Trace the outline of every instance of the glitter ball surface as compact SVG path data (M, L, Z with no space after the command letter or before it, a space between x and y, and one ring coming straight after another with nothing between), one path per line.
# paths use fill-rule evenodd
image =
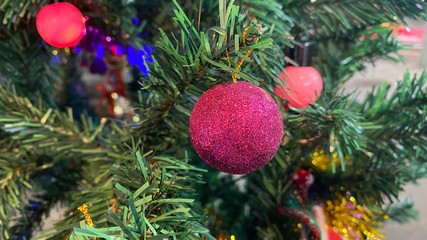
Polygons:
M281 113L273 98L267 94L264 90L257 86L250 83L238 81L237 83L224 83L216 86L210 89L203 94L195 105L190 118L190 134L193 145L200 157L210 166L223 172L234 174L244 174L252 172L262 167L273 158L281 142L284 130Z

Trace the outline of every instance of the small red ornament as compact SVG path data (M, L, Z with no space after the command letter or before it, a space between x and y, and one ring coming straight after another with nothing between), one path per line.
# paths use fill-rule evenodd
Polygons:
M283 86L280 85L275 88L275 93L280 97L288 101L290 107L299 108L304 108L316 101L317 97L319 97L322 91L323 87L323 83L322 78L320 74L314 67L308 66L300 67L288 66L279 76L278 80L282 82Z
M246 82L239 81L235 83L226 83L220 84L206 91L200 98L195 105L190 118L190 134L193 145L200 157L210 166L224 172L234 174L244 174L252 172L262 167L273 158L281 142L284 130L281 113L273 98L267 94L264 90L257 86Z
M40 9L36 17L36 26L39 33L43 40L54 47L63 48L75 46L80 41L84 34L85 30L85 20L81 12L76 7L69 3L64 2L47 5Z
M307 191L313 184L314 182L314 178L312 174L307 170L303 169L300 169L296 171L293 176L293 182L299 190Z
M332 229L328 227L328 232L329 240L342 240L341 236Z

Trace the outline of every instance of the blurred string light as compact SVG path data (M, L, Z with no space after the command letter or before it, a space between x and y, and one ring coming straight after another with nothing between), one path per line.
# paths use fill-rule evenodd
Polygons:
M141 49L136 49L131 46L123 46L119 44L115 44L111 46L105 46L102 44L98 44L96 51L96 58L103 59L106 48L107 47L112 51L114 55L118 56L122 56L123 54L127 54L127 60L130 66L136 66L140 72L149 77L149 69L147 63L153 63L152 53L154 50L154 46L145 46ZM78 55L82 53L82 48L77 47L75 51Z
M131 46L122 46L118 44L111 46L105 46L99 43L96 49L96 58L100 60L104 58L106 48L108 47L116 56L121 56L126 53L127 57L127 60L130 66L134 66L138 68L141 73L149 77L149 68L148 64L153 63L153 59L152 52L154 51L154 47L150 45L145 46L141 49L136 49ZM53 56L52 62L57 64L60 62L59 50L55 49L51 51ZM78 46L73 50L77 54L83 54L83 49ZM68 48L67 55L70 51Z
M84 37L80 42L74 49L75 54L93 53L97 59L102 60L107 52L111 52L114 56L121 56L126 55L127 61L131 67L137 67L142 74L149 76L149 69L148 64L153 63L153 58L152 53L155 49L152 45L148 45L144 46L140 49L137 49L131 46L127 46L120 44L115 41L114 37L106 35L101 30L89 25L86 28L86 33ZM132 20L133 24L139 24L139 20L135 18Z
M96 58L99 59L103 59L104 55L104 47L100 44L98 44L96 51Z
M126 55L127 61L130 66L138 68L139 71L146 76L149 77L149 69L148 64L154 63L152 53L155 49L154 46L150 45L143 46L140 50L133 47L120 44L115 41L114 37L104 34L102 30L86 24L85 34L83 38L75 48L71 49L67 48L64 52L68 55L72 51L77 54L85 54L89 53L94 54L96 59L103 60L106 52L111 51L116 56L122 57L120 56ZM55 64L59 64L61 61L61 56L59 49L53 49L51 52L53 56L51 61ZM132 23L136 26L140 25L140 20L136 17L132 19ZM86 23L89 19L89 16L85 16Z

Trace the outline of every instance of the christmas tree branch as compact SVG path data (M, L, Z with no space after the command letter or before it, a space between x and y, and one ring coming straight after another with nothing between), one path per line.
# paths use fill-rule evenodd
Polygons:
M7 172L3 172L5 186L9 186L9 178L16 176L25 176L27 181L36 187L36 192L46 188L46 179L41 179L37 177L44 172L53 179L60 180L61 185L68 181L67 186L59 191L73 191L77 181L83 181L90 185L96 183L96 179L92 178L92 175L84 177L80 174L71 174L82 170L82 165L84 161L92 160L93 164L99 163L108 164L108 151L99 147L99 138L105 126L105 120L97 127L92 126L89 121L85 120L82 129L72 118L71 112L64 114L45 106L36 107L26 98L19 97L12 89L0 87L0 128L7 133L9 141L1 143L6 153L12 150L16 152L14 158L10 160L10 164L17 164L15 168L10 168L5 165ZM34 215L32 209L26 207L28 201L20 201L16 202L16 198L12 198L8 188L0 188L1 196L9 196L1 207L14 210L8 214L6 223L14 216L17 210L21 211L22 217L31 217L37 220L41 220L40 214ZM47 194L33 197L35 201L41 200L43 204L51 205L59 199ZM14 191L21 198L30 185L26 182L15 178L14 184L9 187L17 186L24 189L20 191ZM55 175L64 170L70 178L66 181L60 176ZM95 175L102 173L103 168L93 168L101 171L96 173L91 172ZM116 136L116 145L122 138ZM33 231L26 226L27 233ZM58 188L50 194L58 193ZM62 196L66 196L67 192L62 192ZM36 225L32 221L30 225ZM8 225L2 225L7 229Z
M370 122L364 131L370 140L367 146L369 151L373 153L374 166L379 167L384 167L388 165L392 165L401 172L400 180L401 184L414 181L422 177L426 176L427 158L426 159L427 148L422 143L426 141L427 137L427 126L424 119L427 115L427 96L426 92L427 80L427 76L424 71L419 77L415 76L411 77L409 73L405 74L403 81L399 82L395 90L392 91L390 85L386 84L378 88L366 97L365 101L360 106L359 111L363 112L366 119Z
M208 230L198 223L203 218L193 211L193 199L187 198L193 195L191 185L200 180L202 170L193 167L185 161L174 159L169 157L153 156L149 153L142 155L137 151L132 158L122 161L113 167L115 191L108 193L112 195L108 200L107 195L100 188L94 189L89 189L75 196L78 199L95 199L89 194L102 194L102 198L98 195L97 201L86 201L89 207L89 213L96 227L92 226L88 222L80 224L80 228L75 228L71 239L86 237L126 236L126 239L153 237L168 237L192 239L197 239L202 236L209 237ZM39 239L60 237L57 230L52 229L45 232ZM111 219L108 227L97 227L104 226L107 212ZM81 214L75 213L77 218L84 219ZM61 224L69 229L74 225ZM70 217L63 222L77 219ZM119 216L125 222L117 221ZM106 207L103 201L109 201Z
M418 219L418 215L419 215L415 208L414 202L413 201L409 199L405 199L404 201L388 205L385 210L390 218L391 219L399 223L406 223L410 221L410 220L414 220Z
M303 0L305 1L292 0L294 1L285 1L284 6L285 12L292 18L299 19L296 23L302 34L313 40L328 36L338 37L347 35L357 29L378 25L385 22L396 22L405 23L404 18L426 18L427 16L424 10L427 6L425 2L421 0L384 1L378 0L372 1L368 0L360 1L316 0L318 1Z
M120 147L124 140L135 146L140 146L141 142L126 139L132 136L123 129L117 136L113 134L117 131L112 131L108 135L103 132L105 121L95 128L91 127L87 120L83 122L83 129L71 117L71 112L67 115L45 107L35 107L28 99L17 96L13 91L8 91L4 88L0 88L0 95L4 101L0 101L0 121L2 129L6 131L21 149L28 151L38 151L37 155L27 160L29 164L36 164L35 157L47 153L52 157L40 171L27 171L28 182L43 183L37 176L46 176L41 172L54 168L55 164L75 165L67 174L74 182L78 180L83 190L73 187L67 190L63 187L62 191L73 193L69 212L73 212L82 203L94 204L94 217L100 225L106 224L107 214L102 207L106 201L111 201L122 198L114 190L115 184L119 182L127 188L133 191L140 187L139 174L147 175L144 179L153 178L162 186L166 184L171 194L190 190L190 186L199 180L190 178L199 176L192 171L202 171L184 162L161 156L153 156L149 166L141 156L136 157L141 168L140 172L130 169L119 168L115 170L111 168L111 164L125 164L126 168L131 168L132 164L126 164L130 159L122 154L126 148ZM7 203L1 206L7 207L11 206L16 209L21 209L27 204L11 201L24 194L25 190L5 188L1 195L7 197ZM44 208L60 199L52 199L48 196L40 196L41 205L37 212L30 208L22 213L24 217L39 221ZM59 223L60 230L53 233L55 237L63 238L81 217L76 214L72 214ZM8 172L0 175L5 175L5 184L9 187L11 173L18 171L3 165ZM24 230L31 231L30 226L21 226L22 222L10 229L17 232ZM158 198L169 196L160 188L156 196ZM12 179L13 183L22 182L26 187L30 184L18 179ZM172 213L174 209L165 208L163 214L169 215L168 210ZM7 194L9 190L14 190L19 196ZM123 205L120 201L113 205L119 209ZM151 170L145 167L158 165L162 165ZM77 171L77 176L70 175L71 171ZM50 187L38 185L42 190ZM66 158L71 158L72 161L66 164ZM181 236L184 232L177 232L173 233ZM62 192L64 196L70 196L66 192ZM17 159L11 162L18 165ZM68 182L61 178L60 183ZM10 221L5 218L4 225ZM162 172L169 169L171 173ZM120 173L112 174L118 169ZM145 156L152 155L149 151ZM59 169L52 171L57 174ZM67 184L69 188L74 184ZM114 127L113 123L108 127ZM71 151L73 155L69 155Z
M48 3L48 0L25 0L17 2L11 2L6 0L0 1L0 18L2 22L1 24L7 26L7 28L15 28L24 21L29 18L35 17L36 14L40 6L42 6Z
M269 26L270 29L269 32L276 43L282 46L287 46L291 47L294 39L291 35L292 28L295 26L295 19L287 15L286 11L283 6L279 1L275 0L269 0L265 1L261 0L244 0L243 3L244 9L252 20L257 20L264 25Z
M19 141L20 147L44 149L55 148L57 152L67 153L71 149L75 152L88 153L88 150L82 149L79 151L82 145L90 145L86 149L95 147L91 145L102 131L106 124L107 120L103 119L100 126L96 127L89 125L85 125L80 129L79 124L74 121L71 110L66 114L60 112L42 105L39 107L34 106L27 98L19 97L11 88L0 87L0 96L3 98L0 101L0 126L5 132L9 133L12 140ZM102 153L102 149L93 149L92 154Z
M317 148L317 151L322 150L330 155L332 167L332 172L336 172L336 164L334 160L334 154L340 161L341 168L344 172L346 166L344 157L353 155L354 153L363 149L365 144L366 138L359 123L361 116L348 110L349 97L337 97L326 103L303 109L293 109L293 114L288 115L288 122L294 132L288 133L291 139L288 143L289 146L299 145L304 148L306 147L310 149ZM308 142L306 139L310 139Z
M426 73L412 77L407 73L404 77L403 81L399 82L395 90L391 90L391 86L387 83L379 87L369 94L361 104L355 103L350 107L364 117L358 122L364 136L363 141L359 141L361 148L352 148L355 150L344 163L348 166L346 171L338 176L334 175L324 175L325 186L334 186L337 190L343 187L356 196L362 202L368 204L383 204L386 198L393 202L397 198L404 185L426 176L427 158L426 159L427 148L422 143L426 141L426 125L424 120L427 113L427 98L426 91L427 77Z
M52 106L54 105L54 93L56 88L60 88L60 85L58 81L58 74L57 67L52 64L51 59L46 50L40 47L38 42L30 42L30 40L34 35L21 30L7 35L0 42L0 50L2 53L0 56L0 82L5 81L13 84L17 92L23 95L32 92L28 97L34 102L39 98L42 98L44 102L45 102Z
M152 115L147 115L145 110L155 111L159 121L154 125L160 133L165 132L178 136L182 139L187 136L188 120L192 107L199 96L207 89L218 83L232 80L234 75L239 79L256 83L265 82L260 73L264 72L269 77L268 82L276 78L268 73L268 66L261 65L264 63L273 64L276 72L280 72L282 67L274 56L278 52L268 51L273 44L272 39L264 36L261 32L261 26L250 21L239 13L239 8L231 3L227 5L225 1L220 1L220 18L219 25L211 28L206 31L198 31L181 7L175 2L175 20L181 31L169 34L160 30L160 38L156 45L155 62L151 69L151 77L143 83L145 89L149 89L138 114L144 117L144 121L149 122ZM258 61L253 61L245 54L254 51L252 55ZM271 54L272 58L267 61L267 54ZM238 64L244 59L243 65L239 68Z
M403 48L393 37L391 30L385 27L377 26L370 29L358 32L354 37L354 39L359 39L355 42L345 41L338 43L334 40L330 40L320 43L317 48L318 54L314 60L314 64L322 74L325 83L326 97L337 93L338 88L336 86L344 83L352 77L357 72L364 70L366 65L370 64L379 59L384 59L397 62L402 59L400 58L397 52Z
M12 218L10 216L15 214L22 206L26 204L26 192L32 188L29 177L32 170L33 166L26 164L21 155L16 154L8 154L2 151L2 156L0 159L0 236L10 237L10 234L8 230L8 226L10 223Z

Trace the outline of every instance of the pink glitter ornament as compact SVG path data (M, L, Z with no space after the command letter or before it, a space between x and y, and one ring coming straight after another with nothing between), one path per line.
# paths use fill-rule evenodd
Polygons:
M320 74L315 68L310 66L298 67L288 66L279 76L278 80L282 82L284 86L279 86L274 89L275 93L280 97L288 101L290 107L299 108L304 108L316 101L317 97L319 97L322 91L323 87L323 83L322 78Z
M246 82L239 81L235 83L226 83L220 84L206 91L200 98L195 105L190 118L190 134L193 145L200 157L210 166L224 172L234 174L244 174L252 172L262 167L273 158L281 142L284 130L281 113L275 101L264 90L257 86Z

